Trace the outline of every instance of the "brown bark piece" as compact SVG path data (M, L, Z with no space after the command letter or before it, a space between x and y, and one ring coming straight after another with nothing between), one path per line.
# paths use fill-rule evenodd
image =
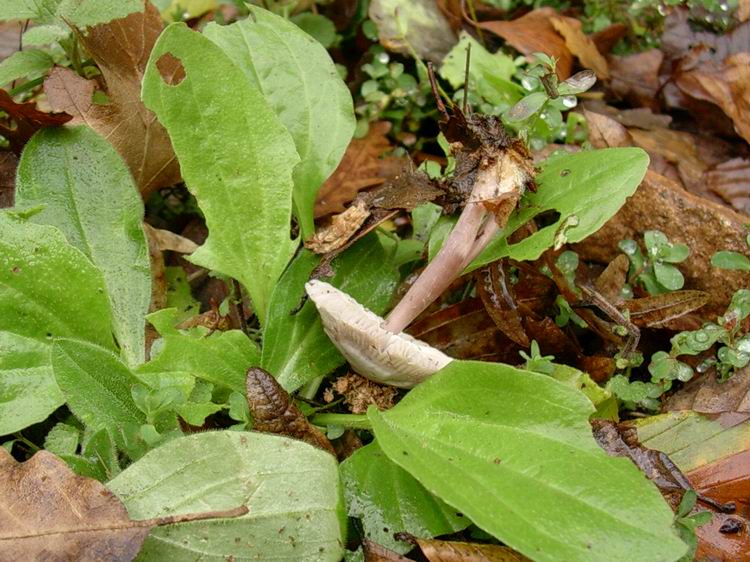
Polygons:
M302 440L311 445L324 450L335 456L335 452L329 440L316 428L311 424L290 398L288 394L268 372L260 368L253 367L248 370L246 380L248 403L254 422L253 429L257 431L283 435Z
M394 406L398 393L396 387L381 385L353 372L338 378L331 387L339 394L344 396L344 402L350 409L352 413L358 414L365 413L370 405L374 405L380 410L388 410Z
M158 188L176 184L180 179L179 165L174 154L168 134L152 112L145 107L140 98L141 84L150 53L163 28L162 20L158 10L149 2L145 2L145 10L111 22L95 26L79 34L80 41L100 68L105 82L109 103L102 105L92 103L90 94L93 90L93 83L71 72L54 71L44 84L52 109L66 108L81 122L86 123L109 141L126 162L144 198Z
M686 243L691 251L689 258L678 266L686 278L686 288L701 290L709 293L709 301L702 312L711 316L722 314L736 289L747 288L749 275L745 272L712 270L710 263L711 256L719 249L735 251L750 257L750 250L745 241L747 231L745 226L750 219L725 207L689 193L670 180L649 170L640 187L619 212L598 231L574 247L582 259L608 264L618 253L617 244L620 240L641 238L645 230L662 230L670 241ZM717 274L706 274L713 271Z
M554 9L547 7L534 10L517 19L509 21L498 20L481 22L479 27L501 37L510 45L526 56L536 52L542 52L557 59L557 74L562 81L571 75L573 60L573 56L565 41L557 32L551 20L558 15Z

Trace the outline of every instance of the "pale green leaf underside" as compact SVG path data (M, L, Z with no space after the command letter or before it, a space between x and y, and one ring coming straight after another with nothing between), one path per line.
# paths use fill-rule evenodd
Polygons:
M429 538L458 531L471 524L467 517L461 516L453 509L431 494L411 475L388 458L380 449L377 443L373 442L357 451L343 462L340 467L349 517L361 517L366 538L402 554L414 548L411 544L395 540L393 534L399 532L406 532L421 538Z
M646 172L649 160L648 156L641 148L610 148L599 150L586 151L554 157L543 164L541 173L536 177L538 192L528 194L523 207L511 217L505 230L479 256L469 267L469 271L503 257L509 257L519 260L535 260L548 248L553 246L556 236L565 235L565 241L572 243L580 241L596 231L619 210L629 196L635 192ZM558 221L541 229L523 240L511 245L506 242L507 237L518 228L532 218L547 210L557 210L561 215Z
M68 407L86 426L94 430L106 429L121 449L127 449L123 431L126 427L137 427L145 423L145 416L137 407L131 396L131 388L139 382L117 356L107 350L85 342L66 339L57 339L51 348L51 362L57 384L64 394Z
M588 420L593 408L584 395L546 376L520 370L501 364L455 361L412 391L394 408L382 414L373 408L368 412L379 445L389 457L419 480L427 489L466 515L469 519L510 546L537 561L577 560L584 561L678 560L687 547L672 531L672 512L654 485L627 459L608 456L593 440Z
M261 90L268 102L292 136L301 160L294 170L294 204L305 238L314 232L313 208L317 191L337 166L351 139L356 124L351 93L339 76L329 54L323 46L293 23L262 8L250 6L251 16L226 27L211 23L206 27L204 34L222 48L227 55L241 68L253 85Z
M45 207L31 218L33 222L55 226L63 232L70 243L87 255L103 274L112 310L114 331L123 353L129 364L136 365L143 362L145 346L145 317L151 300L151 275L148 249L142 224L144 211L142 201L127 167L112 146L88 127L50 128L38 132L25 147L18 169L16 203L19 208Z
M172 525L151 530L138 559L144 561L220 561L231 560L326 561L337 562L343 555L343 507L335 457L304 443L275 435L244 432L223 431L202 433L176 439L148 453L111 481L108 486L124 503L133 519L234 508L244 504L249 508L249 513L239 518L210 520Z
M170 135L187 186L196 197L205 217L209 232L208 240L190 257L194 263L238 279L248 290L257 313L264 324L272 290L298 245L289 236L292 207L292 171L299 161L292 138L268 104L262 93L249 82L242 71L211 41L181 24L172 24L162 34L152 52L143 82L143 102L155 113ZM157 63L167 52L180 61L186 75L178 85L169 85L160 76Z
M323 331L321 320L314 304L308 300L300 310L299 305L305 295L304 286L313 270L319 264L319 257L304 249L292 263L280 281L273 295L268 325L264 335L261 365L278 379L281 385L290 393L317 377L325 375L344 363L344 359ZM327 280L378 314L384 311L398 282L398 271L392 264L393 245L391 240L371 233L335 259L331 265L336 275Z

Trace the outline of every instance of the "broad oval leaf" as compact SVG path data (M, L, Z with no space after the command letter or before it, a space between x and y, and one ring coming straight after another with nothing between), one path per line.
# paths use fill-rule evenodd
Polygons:
M138 427L146 422L145 416L137 407L131 395L131 387L139 382L117 356L107 350L85 342L66 339L59 339L54 342L51 352L51 361L56 381L63 393L69 408L88 427L95 430L106 429L120 449L128 450L127 429Z
M12 82L21 78L34 79L44 75L54 64L53 58L47 53L39 49L28 49L30 50L18 51L14 53L0 62L0 86L5 86Z
M304 285L319 262L319 257L305 249L295 259L280 281L273 295L268 326L264 334L261 366L272 374L288 392L292 392L317 377L324 376L346 361L330 340L323 330L321 319L314 304L308 300L299 308L305 297ZM383 313L399 280L398 270L393 265L394 248L391 240L371 233L339 256L330 264L336 275L328 281L376 313Z
M0 212L0 329L48 343L55 337L67 337L81 339L112 349L111 316L102 274L82 253L67 242L62 232L52 226L36 225Z
M125 504L131 517L135 519L219 509L228 509L244 504L250 509L248 514L238 518L178 524L153 530L147 539L139 558L145 562L211 560L277 560L295 562L301 560L338 562L343 555L344 512L335 458L305 443L283 437L258 433L223 431L201 433L175 439L145 455L110 482L108 486Z
M194 263L238 279L248 290L259 318L264 325L271 293L297 246L297 241L290 239L293 182L292 171L299 161L292 138L266 101L261 91L254 87L216 44L180 23L168 26L154 46L144 78L142 95L145 105L154 112L169 133L187 186L195 196L205 217L209 232L208 240L190 257ZM159 66L181 69L184 73L169 74L167 83L160 73Z
M145 350L145 317L151 300L151 275L148 249L142 224L144 211L142 201L128 170L121 158L108 142L86 126L72 128L49 128L38 132L25 147L18 169L16 206L26 208L44 206L41 212L30 218L33 222L55 226L63 232L70 243L88 256L103 273L111 306L114 331L124 356L131 365L143 363Z
M0 212L0 434L8 434L43 420L64 402L64 397L57 385L49 362L49 345L54 337L73 337L86 339L113 349L109 306L101 274L80 251L69 245L60 231L54 227L36 225Z
M352 137L356 125L351 94L347 86L339 76L330 55L322 45L292 22L256 6L249 6L251 16L227 27L211 23L204 30L205 35L219 46L244 72L251 83L263 93L267 101L292 136L301 161L293 170L295 212L299 219L304 239L314 233L313 208L318 190L338 165Z
M499 364L455 361L410 392L396 407L382 414L372 407L368 412L379 445L388 456L419 480L427 489L469 517L476 524L516 550L538 561L576 560L583 561L678 560L687 547L672 531L673 514L653 484L627 459L608 456L594 441L587 419L594 409L583 394L542 375Z
M57 385L49 364L49 346L37 340L0 330L0 435L7 435L44 420L47 416L64 403L64 396Z
M426 490L416 479L386 456L377 444L373 443L359 449L340 465L349 517L361 517L366 538L397 552L404 554L414 548L411 544L395 540L394 533L406 532L419 537L430 537L456 532L470 525L470 521Z
M510 219L506 228L479 256L469 267L470 271L504 257L520 260L535 260L557 240L572 243L579 242L596 231L619 210L629 196L635 192L646 172L649 160L648 155L642 149L626 147L586 151L554 157L546 161L536 179L538 186L537 192L528 194L522 207ZM506 239L524 223L543 212L553 210L560 213L559 219L517 243L509 245Z

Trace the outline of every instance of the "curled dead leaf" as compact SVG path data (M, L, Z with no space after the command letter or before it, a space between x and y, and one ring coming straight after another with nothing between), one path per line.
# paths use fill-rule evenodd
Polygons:
M302 440L311 445L329 452L335 456L335 452L329 440L316 428L311 424L292 400L289 395L268 372L260 368L253 367L248 369L246 382L248 403L254 422L253 429L258 431L283 435Z
M191 240L185 237L170 231L153 227L145 222L144 227L150 237L154 242L159 251L172 251L184 254L191 254L200 246Z
M530 559L515 551L509 547L500 545L426 539L415 537L407 533L398 533L399 539L418 546L426 559L430 562L530 562Z
M359 229L370 215L370 211L364 199L358 199L343 212L332 216L328 224L317 229L312 237L304 242L305 247L317 254L326 254L339 249L346 244Z

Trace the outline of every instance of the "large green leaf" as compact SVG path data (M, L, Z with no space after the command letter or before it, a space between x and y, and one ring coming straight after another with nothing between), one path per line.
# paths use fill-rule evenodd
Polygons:
M248 18L228 26L209 24L204 31L205 35L221 47L224 51L244 72L253 85L262 91L266 99L293 137L301 162L293 169L295 210L305 238L314 233L313 208L317 191L337 166L347 147L354 131L355 121L352 98L348 88L340 77L326 49L317 41L288 20L256 6L249 6L251 13Z
M394 539L394 533L407 532L417 537L428 538L458 531L468 526L472 522L431 494L411 475L393 462L382 451L375 441L357 451L340 465L349 517L361 517L365 535L368 539L400 553L405 553L412 549L412 545Z
M594 441L587 419L594 407L583 394L546 376L500 364L455 361L410 392L396 407L382 414L372 407L368 413L379 445L391 459L413 475L424 487L469 517L474 523L515 549L537 561L570 560L585 561L678 560L687 547L672 531L673 513L656 488L628 459L608 456Z
M0 435L14 432L44 419L65 401L55 381L49 362L49 345L54 337L75 337L113 348L109 307L102 275L81 252L68 244L60 231L54 227L36 225L0 212Z
M304 286L313 270L319 263L319 257L304 249L290 266L280 281L273 295L268 325L264 335L261 365L276 377L285 389L291 392L317 377L326 375L345 361L323 330L320 317L313 303L309 300L299 309L300 304L305 296ZM393 266L392 259L394 249L392 240L371 233L334 260L331 265L335 273L334 277L326 280L377 313L382 313L388 304L399 278L397 269Z
M7 435L44 420L52 412L64 403L64 397L57 385L49 364L49 346L41 341L0 330L0 435Z
M124 503L131 518L136 519L228 509L245 504L249 509L248 514L238 518L209 520L172 525L151 530L138 559L148 562L217 561L233 560L324 561L337 562L343 556L344 518L340 486L334 457L303 442L273 435L243 432L224 431L202 433L176 439L148 453L111 481L108 486Z
M120 449L128 449L127 430L138 427L146 422L145 416L137 407L131 395L131 388L139 382L118 357L106 349L84 342L66 339L57 339L51 348L51 361L56 381L64 395L68 406L75 416L93 430L106 429Z
M45 129L36 134L26 146L19 164L16 188L16 206L24 207L44 206L43 210L31 218L33 222L55 226L63 232L70 243L88 256L104 275L113 316L113 328L125 358L132 366L143 362L145 345L145 317L151 300L151 276L148 249L142 224L144 211L142 201L127 167L112 146L88 127Z
M158 117L169 133L187 186L196 197L205 217L209 232L208 240L190 257L194 263L236 278L247 288L259 317L264 324L272 290L295 250L298 242L290 239L293 182L292 171L299 161L292 138L258 89L253 86L217 45L182 24L172 24L163 32L152 51L143 83L143 101ZM186 76L175 86L164 81L158 68L160 60L170 60L167 53L181 62Z
M469 267L469 271L503 257L509 257L519 260L535 260L548 248L552 247L557 239L561 242L578 242L595 232L618 211L628 197L634 193L646 173L649 160L647 155L641 148L610 148L568 154L551 158L543 164L541 173L537 177L538 189L536 193L529 193L522 208L511 217L505 230L479 256ZM560 213L559 219L519 242L509 245L506 240L508 236L529 220L543 212L554 210Z
M199 378L244 394L247 369L260 364L260 352L257 347L243 332L236 330L207 334L205 330L197 328L181 332L167 324L159 323L159 329L163 339L160 349L153 359L137 369L137 375L145 381L155 381L150 385L157 388L162 385L156 381L166 376L168 380L180 374Z

